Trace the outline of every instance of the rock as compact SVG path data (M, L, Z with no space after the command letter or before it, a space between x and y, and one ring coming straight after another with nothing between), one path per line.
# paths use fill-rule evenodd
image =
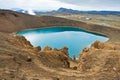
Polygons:
M52 80L60 80L60 79L56 77L52 77Z
M42 50L45 51L51 51L53 49L51 47L47 46Z
M32 62L32 59L29 55L26 60L28 62Z
M46 50L43 50L39 52L39 58L42 62L43 64L49 67L53 67L56 68L60 67L69 68L70 66L68 55L67 57L63 52L59 51L49 50L44 51Z
M61 47L63 48L59 50L65 54L65 55L69 56L68 52L68 48L65 46L63 47Z
M56 48L52 49L55 51L60 51Z
M38 46L33 48L34 50L34 51L38 52L41 51L41 48L42 47Z
M76 61L76 57L77 56L73 55L73 60Z
M90 50L88 48L84 48L82 52L88 52Z
M15 36L7 41L9 41L15 45L20 47L29 48L33 48L33 47L29 41L27 41L27 40L24 36L16 35L12 34Z
M20 54L17 56L20 58L14 58L13 60L16 61L20 60L18 59L21 58L20 59L25 61L28 62L32 62L32 57L27 54ZM22 64L18 62L19 66L20 65Z
M98 41L95 41L91 46L91 48L102 49L114 49L112 44L111 46L110 44Z
M77 70L77 66L75 66L71 69L76 70Z
M70 68L70 62L68 60L64 60L64 62L63 67L68 68Z

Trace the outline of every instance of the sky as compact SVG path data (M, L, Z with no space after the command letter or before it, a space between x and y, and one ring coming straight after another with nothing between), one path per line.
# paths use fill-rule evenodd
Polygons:
M21 8L27 10L36 10L45 11L56 10L61 7L72 9L79 10L99 10L97 11L102 10L109 10L116 11L120 11L120 0L0 0L0 8L3 9L19 8Z

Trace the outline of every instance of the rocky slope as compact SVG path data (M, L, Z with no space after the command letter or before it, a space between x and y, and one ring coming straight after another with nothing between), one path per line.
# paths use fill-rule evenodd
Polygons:
M1 64L0 65L0 79L9 80L32 80L30 79L34 80L34 76L36 77L40 77L37 79L43 78L43 79L47 77L48 79L52 79L52 78L54 75L54 73L50 73L49 71L46 71L47 68L51 68L52 66L53 70L55 68L69 68L70 65L68 59L69 59L67 55L66 55L67 53L62 52L67 50L66 49L58 50L53 50L49 47L47 47L43 50L42 51L40 47L33 47L30 43L30 42L26 40L23 36L21 36L10 34L0 33L1 38L0 41L0 60ZM45 71L44 69L41 68L45 68ZM47 75L48 74L50 75Z
M102 76L97 79L100 80L98 79L106 80L108 78L110 80L119 80L120 78L120 44L110 44L97 41L96 42L92 44L90 48L86 49L88 48L83 49L83 51L80 55L79 59L78 70L82 72L87 72L85 73L89 72L93 73L97 75L101 75Z
M119 80L120 78L120 53L119 32L120 30L115 28L112 29L108 27L89 24L84 23L61 18L47 16L37 17L10 11L0 11L0 80ZM30 42L26 40L23 36L19 36L14 33L15 32L25 29L41 28L44 27L57 26L60 25L76 26L92 31L105 34L106 36L110 37L110 41L111 43L103 43L98 41L92 44L90 48L88 50L86 47L80 55L78 62L76 61L71 60L68 55L68 49L67 47L63 47L63 48L59 50L55 48L56 49L53 49L48 46L47 46L42 51L40 46L36 47L33 47L30 43ZM116 42L112 44L112 41Z

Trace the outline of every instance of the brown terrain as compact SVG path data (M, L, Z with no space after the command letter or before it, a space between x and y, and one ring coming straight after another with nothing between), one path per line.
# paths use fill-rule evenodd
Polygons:
M0 11L0 80L120 80L120 34L120 29L116 28L109 27L91 24L88 24L83 22L66 19L62 18L47 16L40 16L42 17L33 16L29 15L5 10L7 11ZM106 36L110 38L110 40L109 41L105 43L97 41L96 42L92 44L90 48L85 48L80 55L78 60L72 60L68 55L68 48L64 46L64 47L59 50L55 48L55 49L50 48L52 47L46 46L42 51L40 46L36 47L33 47L30 42L26 40L23 36L20 36L14 33L16 32L27 29L42 28L46 27L50 27L52 26L73 26L84 29L89 31L98 33Z

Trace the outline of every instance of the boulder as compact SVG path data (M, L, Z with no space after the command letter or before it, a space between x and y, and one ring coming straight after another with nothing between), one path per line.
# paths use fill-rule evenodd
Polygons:
M55 51L60 51L56 48L52 49Z
M42 50L45 51L51 51L53 49L51 47L47 46Z
M110 44L98 41L95 41L91 46L91 48L102 49L114 49L114 45L110 45Z
M61 47L63 48L59 50L65 54L65 55L69 56L68 52L68 48L65 46L63 47Z
M38 52L41 51L41 48L42 47L38 46L33 48L34 50L34 51Z

